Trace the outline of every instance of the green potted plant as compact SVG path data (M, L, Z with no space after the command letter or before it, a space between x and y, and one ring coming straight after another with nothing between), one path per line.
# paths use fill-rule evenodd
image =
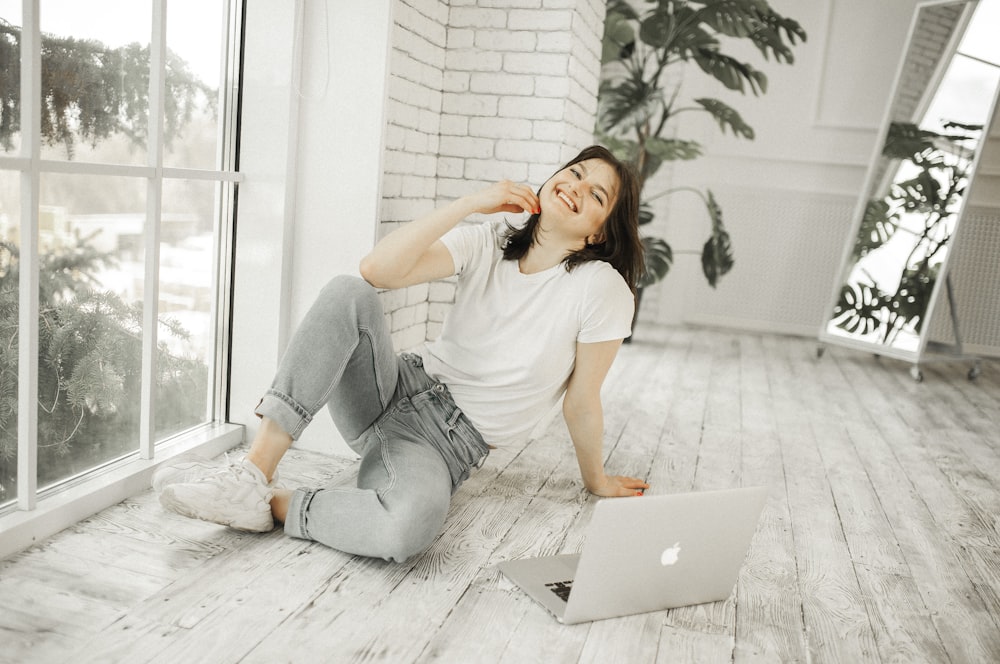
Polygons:
M768 59L789 64L793 62L792 46L807 36L799 23L774 11L764 0L609 0L605 25L597 132L600 141L635 168L643 187L666 161L694 159L702 154L699 142L676 137L673 120L682 112L710 113L724 133L727 129L739 138L754 139L754 131L733 108L713 97L683 101L677 77L671 75L677 67L693 63L728 89L759 96L767 91L766 74L722 51L725 38L748 39ZM710 234L701 251L702 270L709 284L715 287L720 277L729 271L734 263L730 238L723 223L722 210L710 189L678 188L650 194L644 191L640 225L649 224L654 218L649 202L683 190L701 197L710 221ZM665 277L673 261L673 250L663 238L643 236L647 270L640 283L640 290Z

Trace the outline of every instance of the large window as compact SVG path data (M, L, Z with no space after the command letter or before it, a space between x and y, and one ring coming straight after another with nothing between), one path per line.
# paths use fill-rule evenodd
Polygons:
M158 443L222 417L225 281L235 182L235 130L240 2L231 0L0 0L0 508L32 509L37 497L128 456L153 458Z

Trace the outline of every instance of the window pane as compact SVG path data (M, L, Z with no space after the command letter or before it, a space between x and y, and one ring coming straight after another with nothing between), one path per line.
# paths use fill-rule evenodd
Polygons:
M1000 5L995 2L982 2L977 5L974 18L972 19L959 47L959 52L995 64L1000 64L1000 50L993 32L1000 23Z
M18 333L18 272L15 254L17 250L18 226L20 217L19 200L20 173L0 170L0 505L16 500L17 483Z
M215 354L215 306L217 269L215 241L219 183L185 180L165 180L163 191L160 266L160 348L156 402L156 433L158 440L211 419L210 372Z
M39 239L40 255L39 397L38 450L39 485L40 489L138 449L139 439L142 329L143 245L146 180L139 178L53 174L42 174Z
M171 125L171 114L167 115L164 131L165 144L164 165L176 167L214 169L219 167L219 147L220 126L218 108L218 100L224 51L226 43L226 0L172 0L168 5L167 34L167 45L170 56L168 63L168 81L185 82L185 94L174 93L173 98L178 107L173 117L176 124Z
M20 36L22 20L21 9L21 0L0 0L0 146L5 153L17 153L20 148L20 67L19 63L20 53Z
M40 26L42 34L42 158L132 164L145 164L147 154L149 46L152 29L152 0L40 0Z

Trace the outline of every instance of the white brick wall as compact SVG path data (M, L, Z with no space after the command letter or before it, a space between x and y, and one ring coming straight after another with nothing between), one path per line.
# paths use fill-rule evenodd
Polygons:
M395 5L383 182L382 233L431 210L435 206L497 180L507 178L540 186L555 168L593 140L605 3L600 0L396 0ZM382 295L396 348L405 349L437 336L454 295L454 283L446 281Z

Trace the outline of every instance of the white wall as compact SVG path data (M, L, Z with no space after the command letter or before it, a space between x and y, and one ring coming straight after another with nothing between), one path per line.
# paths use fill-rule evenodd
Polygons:
M373 246L377 224L392 1L388 0L299 2L295 3L248 3L241 158L244 181L240 188L236 247L230 407L230 421L245 424L251 438L257 427L252 411L270 382L289 335L326 281L339 273L356 273L358 261ZM317 449L346 451L328 417L318 417L303 437L300 445Z
M291 320L297 323L304 315L327 280L341 273L357 274L358 261L372 248L379 216L379 186L381 175L392 2L388 0L350 2L305 2L301 84L300 89L296 173Z
M294 48L297 24L296 3L252 3L247 8L245 19L240 164L243 179L239 187L233 268L234 276L231 326L231 381L228 421L248 425L250 435L256 430L256 420L250 412L270 380L278 361L287 327L290 284L291 236L294 207L294 173L297 124L297 101L292 85L295 55Z

